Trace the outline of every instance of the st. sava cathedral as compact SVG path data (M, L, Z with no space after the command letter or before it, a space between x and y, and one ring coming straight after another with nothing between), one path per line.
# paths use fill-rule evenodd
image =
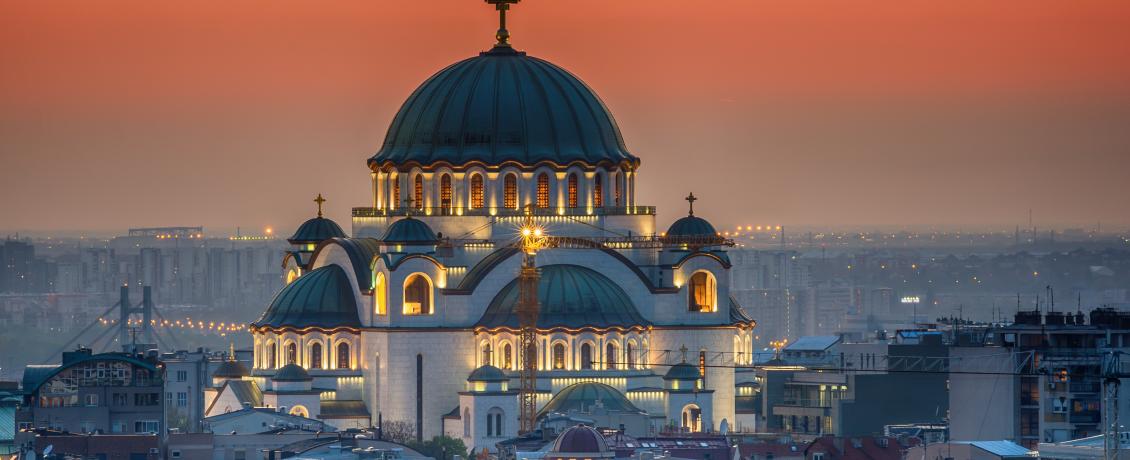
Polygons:
M518 435L522 357L519 317L520 229L531 222L556 242L537 252L536 387L538 425L583 421L640 436L668 431L723 431L735 427L736 366L750 363L754 322L729 295L729 245L706 219L694 214L694 194L676 208L683 216L667 229L656 228L657 209L636 197L641 159L629 151L610 110L590 87L566 69L511 46L503 21L495 46L437 71L406 98L366 167L370 170L371 203L352 209L351 235L321 213L322 197L318 195L318 215L298 227L282 266L286 283L252 326L254 358L251 370L235 362L216 373L206 397L206 417L238 409L249 400L345 428L405 421L425 440L440 434L461 438L469 448L494 450L495 443Z

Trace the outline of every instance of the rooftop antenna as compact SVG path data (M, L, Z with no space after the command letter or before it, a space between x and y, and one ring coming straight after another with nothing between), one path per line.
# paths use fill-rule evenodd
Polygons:
M1049 303L1049 312L1054 312L1055 305L1054 302L1054 290L1049 284L1046 288L1048 293Z

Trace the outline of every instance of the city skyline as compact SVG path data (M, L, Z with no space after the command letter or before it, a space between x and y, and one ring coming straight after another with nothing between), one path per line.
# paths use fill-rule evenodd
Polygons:
M1121 207L1130 191L1122 177L1129 166L1126 101L1130 94L1126 4L1113 1L1035 2L1018 9L1007 3L950 2L944 5L906 5L893 2L782 4L723 1L695 11L676 3L530 2L515 9L510 26L516 48L564 64L597 91L616 114L630 151L644 158L638 192L642 204L658 206L660 227L685 214L684 195L691 190L703 199L695 207L714 217L720 228L754 224L842 227L888 226L1007 229L1027 223L1030 208L1039 227L1123 227L1130 224ZM115 231L138 226L201 225L211 229L289 230L314 213L313 195L327 195L327 215L345 223L351 206L369 206L369 179L363 162L378 149L392 115L417 82L452 62L489 48L494 13L477 2L435 2L436 7L347 1L330 10L311 5L243 2L218 6L120 2L109 9L81 3L10 2L4 5L0 79L0 147L10 175L0 188L10 199L0 203L4 232ZM687 168L686 153L724 168Z

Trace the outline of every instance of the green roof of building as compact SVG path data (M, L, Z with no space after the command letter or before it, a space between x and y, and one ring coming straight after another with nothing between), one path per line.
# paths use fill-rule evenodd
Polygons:
M551 413L567 413L571 411L584 412L590 412L598 403L607 410L611 411L645 413L644 411L636 407L620 392L608 385L596 382L582 382L565 387L552 398L538 413L538 418Z
M651 323L641 316L629 297L616 283L596 271L578 265L558 264L540 267L541 273L538 289L540 308L536 327L544 329L557 327L570 328L593 327L599 328L647 326ZM515 310L518 303L518 281L516 277L494 297L475 327L489 328L506 327L516 330L519 326Z
M317 243L331 238L340 237L346 237L345 233L337 223L330 219L319 216L308 220L302 224L288 240L291 244L310 243Z
M469 381L482 381L487 382L508 381L509 379L502 370L494 366L489 365L485 365L474 369L467 379Z
M386 244L425 245L435 245L438 241L437 236L428 225L421 220L409 216L395 222L389 226L381 240Z
M212 377L221 378L240 378L251 375L249 370L242 362L231 360L226 360L213 372Z
M697 380L701 378L700 370L695 366L685 362L673 365L663 377L664 380Z
M306 273L286 286L278 293L264 313L253 325L257 327L291 327L295 328L316 327L326 328L345 327L360 327L353 287L344 269L337 265L327 265Z
M420 165L427 166L444 163L457 167L473 163L496 165L513 162L527 167L547 162L556 165L581 164L611 166L626 163L637 164L639 160L628 152L616 122L608 109L592 90L574 75L553 64L507 47L496 47L490 51L448 66L429 78L412 93L392 120L381 149L369 160L370 164Z
M300 366L292 363L293 364L288 364L279 369L271 379L278 382L293 382L312 381L312 378L306 370Z
M665 235L668 238L684 237L703 238L718 237L717 232L713 225L703 218L692 215L688 215L675 221L668 229Z

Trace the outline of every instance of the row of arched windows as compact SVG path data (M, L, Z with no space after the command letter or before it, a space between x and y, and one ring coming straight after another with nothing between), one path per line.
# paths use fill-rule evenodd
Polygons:
M551 346L546 367L550 370L564 370L572 368L576 370L614 370L635 369L647 364L646 351L638 349L635 340L630 340L625 344L622 355L618 341L609 341L604 346L603 355L598 356L596 346L590 342L585 342L580 345L576 363L570 364L568 348L564 342L558 341ZM491 364L504 369L516 369L516 358L514 351L514 347L507 341L500 344L498 350L492 349L489 343L484 343L481 347L480 364Z
M303 364L299 361L298 346L295 342L288 343L283 350L283 362L277 362L278 352L277 343L270 341L263 347L261 355L257 357L257 367L267 369L273 369L292 364ZM314 342L308 347L309 355L308 361L304 367L308 369L323 369L324 356L322 343ZM350 346L348 342L340 342L337 346L336 365L335 369L351 369L351 363Z
M482 173L472 173L470 177L469 202L466 206L471 209L480 209L485 207L485 182ZM550 191L550 174L542 171L535 178L534 205L539 208L549 208L551 200ZM510 209L518 209L518 177L516 173L506 173L503 177L503 207ZM451 174L444 173L439 176L439 207L443 209L451 209L454 205L453 183ZM581 203L580 197L579 176L575 171L566 176L566 208L578 208ZM412 180L411 208L422 210L425 204L425 190L423 174L416 174ZM604 207L604 188L605 174L598 172L595 176L591 192L593 207ZM615 205L619 206L623 201L624 183L617 179L614 183L614 195ZM392 200L400 196L400 185L398 180L392 180ZM393 205L399 206L400 202Z

